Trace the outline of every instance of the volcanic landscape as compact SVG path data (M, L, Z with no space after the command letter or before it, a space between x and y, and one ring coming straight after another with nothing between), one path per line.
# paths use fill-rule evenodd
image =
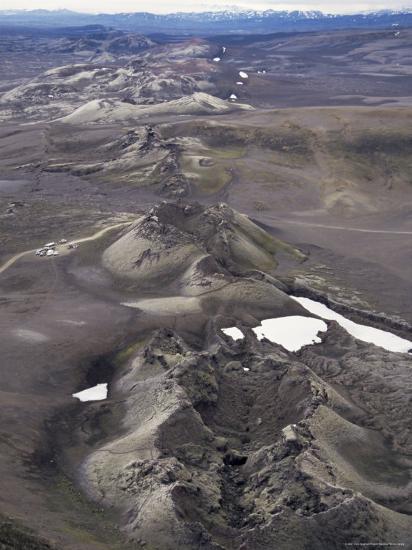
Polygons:
M411 548L412 532L412 376L412 28L201 37L149 36L97 26L61 29L2 28L0 36L0 413L0 548L44 550L321 550L390 544Z

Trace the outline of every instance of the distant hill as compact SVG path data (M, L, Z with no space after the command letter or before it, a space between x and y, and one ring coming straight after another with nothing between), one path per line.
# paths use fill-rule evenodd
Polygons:
M64 27L86 25L102 25L124 30L146 33L191 34L206 35L224 33L266 33L280 31L314 31L353 28L383 28L392 26L407 27L412 26L412 10L407 9L398 11L390 10L353 14L327 14L317 11L269 11L242 10L195 13L178 13L162 15L143 12L136 13L98 14L89 14L63 10L50 11L46 10L0 10L0 26L9 26Z

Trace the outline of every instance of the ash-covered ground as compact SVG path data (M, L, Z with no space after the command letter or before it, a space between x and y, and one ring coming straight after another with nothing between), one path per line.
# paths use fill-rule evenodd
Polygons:
M411 547L411 356L355 339L332 320L318 343L291 352L267 339L259 340L253 330L264 318L315 317L290 296L304 296L322 302L349 318L412 340L411 274L411 134L409 30L344 31L238 38L230 36L157 43L153 38L111 30L82 29L40 33L22 29L2 33L0 99L0 339L1 359L0 546L7 549L100 550L132 549L323 550L361 545L400 544ZM72 394L99 384L108 384L107 399L80 403ZM235 326L245 337L235 341L221 330Z

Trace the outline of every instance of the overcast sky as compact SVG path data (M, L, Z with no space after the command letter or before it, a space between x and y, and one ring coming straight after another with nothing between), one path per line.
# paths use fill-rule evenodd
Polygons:
M85 12L128 12L147 11L159 13L167 13L179 11L204 11L208 9L224 8L228 6L227 0L201 0L197 2L192 0L82 0L1 0L0 9L58 9L63 8ZM274 0L263 0L253 1L241 0L233 3L242 8L286 10L300 9L305 10L315 9L330 13L335 12L341 13L365 11L380 9L398 9L406 6L405 0L344 0L315 0L307 3L303 0L286 0L278 2Z

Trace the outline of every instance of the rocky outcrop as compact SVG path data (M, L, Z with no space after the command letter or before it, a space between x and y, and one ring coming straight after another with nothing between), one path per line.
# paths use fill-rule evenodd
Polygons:
M150 296L160 290L164 297L149 301L153 311L160 303L164 307L166 297L172 298L176 314L183 311L197 313L202 310L206 319L214 315L243 316L247 312L251 319L260 319L268 315L297 315L308 316L307 311L287 296L282 287L274 278L262 277L259 269L274 269L277 264L276 253L282 251L297 259L305 257L300 251L272 237L244 216L223 204L207 207L197 204L175 203L162 203L151 210L148 215L142 217L119 239L103 253L103 265L130 290L138 293L140 301L129 300L128 305L147 310L148 300L141 301L145 291Z
M214 206L164 201L139 219L103 252L103 263L118 293L134 299L125 305L136 308L128 333L129 345L114 358L108 399L79 408L78 417L52 432L57 435L57 463L77 473L77 480L90 499L118 513L121 530L134 546L159 549L252 550L327 550L370 542L406 544L411 536L410 515L411 487L409 479L412 452L410 393L411 355L394 353L354 339L334 322L329 322L320 342L292 353L266 339L258 340L251 328L262 318L310 314L286 294L291 285L276 279L277 254L279 250L299 261L303 253L270 236L250 220L222 203ZM221 331L227 326L237 326L245 337L235 341ZM157 142L148 128L145 141Z
M411 366L411 360L356 341L335 325L330 328L325 343L304 349L298 357L267 341L257 342L249 332L246 340L234 343L211 326L207 341L213 342L200 351L171 331L163 330L156 333L126 365L113 391L112 400L124 400L126 413L122 425L122 433L90 454L83 466L85 488L91 496L108 506L116 506L122 513L124 529L132 540L160 549L274 549L337 548L344 544L378 540L382 542L405 542L411 534L407 505L410 489L406 484L408 465L406 456L409 428L393 411L402 411L407 419L408 405L400 389L391 388L398 376L401 382ZM399 434L392 444L386 438L385 429ZM386 378L383 364L392 370L392 378ZM379 396L391 396L386 407ZM380 382L379 393L376 387L377 378Z
M154 207L147 215L142 217L117 241L104 253L103 261L107 268L117 275L133 280L139 280L139 284L157 284L157 270L161 270L160 263L165 262L169 267L168 279L173 279L174 265L185 271L190 267L194 270L213 268L222 275L229 270L232 274L252 268L271 270L276 266L276 253L281 251L288 253L298 259L303 259L304 255L298 250L269 235L245 216L238 213L223 203L209 207L181 202L169 203L164 202ZM196 262L205 256L209 256L209 262L203 262L200 267Z
M62 123L75 124L129 122L135 122L143 117L151 116L172 115L191 115L222 114L237 111L244 111L254 109L250 105L238 103L234 104L204 92L195 92L193 94L169 101L152 105L135 105L119 101L115 99L106 99L102 100L98 99L90 101L81 106L68 115L57 120Z

